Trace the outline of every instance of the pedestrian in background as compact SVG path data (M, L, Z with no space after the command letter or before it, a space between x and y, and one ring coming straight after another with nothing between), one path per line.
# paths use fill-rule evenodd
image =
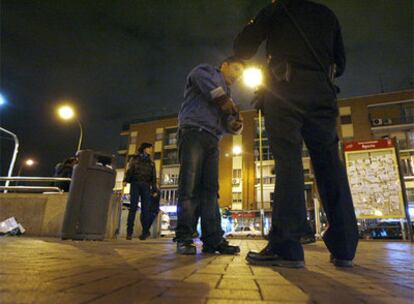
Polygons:
M144 240L150 236L149 230L153 220L151 205L152 197L158 196L158 189L156 181L156 172L155 165L151 158L152 144L148 143L142 143L138 150L138 155L132 157L125 175L124 182L124 186L128 183L130 183L130 205L127 222L127 240L131 240L133 235L135 219L139 200L141 203L141 214L140 216L142 228L142 232L138 239Z

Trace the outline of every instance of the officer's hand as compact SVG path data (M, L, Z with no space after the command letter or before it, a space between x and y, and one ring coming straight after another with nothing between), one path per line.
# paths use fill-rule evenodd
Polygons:
M236 105L232 99L230 97L221 107L221 109L224 113L229 114L234 114L238 112L238 109Z
M154 198L158 196L158 192L154 192L152 195Z

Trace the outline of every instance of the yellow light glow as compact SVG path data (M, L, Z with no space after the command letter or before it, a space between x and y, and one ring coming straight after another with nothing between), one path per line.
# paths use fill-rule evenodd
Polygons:
M26 166L29 166L30 167L34 165L35 164L34 160L30 159L27 159L25 162Z
M72 119L75 115L75 113L72 107L68 105L65 105L58 108L58 114L60 118L64 120L68 120Z
M233 155L237 156L242 154L242 148L239 146L234 146L233 149Z
M245 69L243 73L243 81L245 85L251 88L255 88L261 85L263 81L263 74L261 70L261 69L255 67L251 67L246 69Z

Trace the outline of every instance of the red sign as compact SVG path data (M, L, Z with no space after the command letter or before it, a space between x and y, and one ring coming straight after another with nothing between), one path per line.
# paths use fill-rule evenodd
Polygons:
M390 139L381 139L379 140L353 142L345 143L344 146L344 150L347 151L351 151L370 150L377 149L390 148L394 147L394 142Z

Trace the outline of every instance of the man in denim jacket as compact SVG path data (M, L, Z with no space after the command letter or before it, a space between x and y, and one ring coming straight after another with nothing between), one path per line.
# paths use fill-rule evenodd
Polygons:
M181 107L178 118L179 122L178 141L180 168L180 174L179 178L176 238L177 242L177 253L189 255L196 254L196 248L193 242L194 224L198 216L195 210L199 210L201 221L203 248L204 253L236 254L240 251L239 247L230 245L223 237L218 201L219 141L225 133L239 134L242 129L242 121L237 108L231 97L230 86L240 78L245 64L241 60L234 57L229 57L222 62L219 69L208 64L201 64L195 67L189 74L187 78L184 95L184 101Z

